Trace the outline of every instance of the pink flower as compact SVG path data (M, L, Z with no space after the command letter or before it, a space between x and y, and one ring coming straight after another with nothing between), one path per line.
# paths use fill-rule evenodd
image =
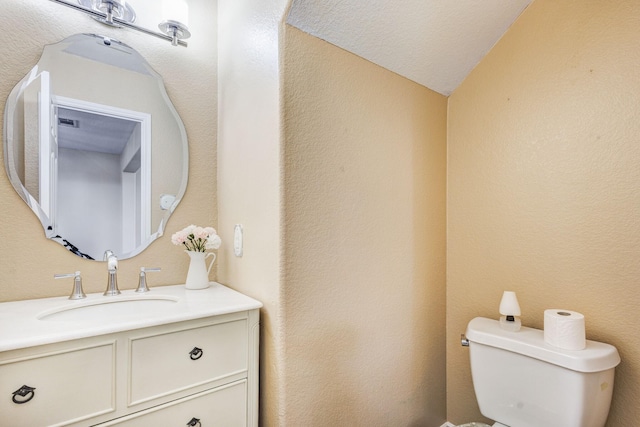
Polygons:
M201 227L194 225L189 225L189 226L173 234L171 240L174 245L184 245L187 250L193 251L204 252L208 249L218 249L221 244L221 239L217 234L215 229L211 227Z
M208 234L206 233L204 228L200 227L195 227L192 234L194 235L194 238L199 239L206 239L208 236Z
M186 230L182 230L177 232L172 235L171 240L174 245L179 245L184 243L187 239L188 234L184 231Z

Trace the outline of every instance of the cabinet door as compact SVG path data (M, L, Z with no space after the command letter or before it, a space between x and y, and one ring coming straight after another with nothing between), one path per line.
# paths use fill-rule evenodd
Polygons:
M247 388L246 379L236 382L162 405L125 417L99 425L99 427L115 426L120 427L183 427L187 426L200 427L245 427L247 423Z
M186 390L196 386L210 384L212 388L223 380L234 375L246 375L248 368L248 328L246 318L207 326L147 336L141 336L130 340L130 397L129 404L133 405Z
M75 348L60 352L30 356L15 360L0 363L0 427L25 427L62 426L115 410L114 397L114 360L115 342L83 348Z

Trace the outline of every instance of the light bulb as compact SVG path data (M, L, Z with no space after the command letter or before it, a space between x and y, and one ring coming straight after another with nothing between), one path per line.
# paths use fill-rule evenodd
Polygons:
M187 2L183 0L164 0L162 7L162 17L163 21L173 21L188 26L189 21L188 17L189 13L188 6Z

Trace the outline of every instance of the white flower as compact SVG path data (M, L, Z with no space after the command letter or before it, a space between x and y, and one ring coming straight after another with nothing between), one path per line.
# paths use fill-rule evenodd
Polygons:
M171 240L174 245L184 245L187 250L200 252L204 252L208 249L218 249L222 242L215 229L211 227L199 227L195 225L189 225L189 226L173 234Z
M220 237L216 234L211 234L207 239L205 244L205 248L208 249L218 249L220 246L222 242Z

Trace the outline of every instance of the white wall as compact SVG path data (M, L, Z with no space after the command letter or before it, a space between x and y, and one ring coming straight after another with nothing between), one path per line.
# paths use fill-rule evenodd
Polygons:
M58 218L58 233L81 251L101 261L105 247L112 249L117 255L122 247L122 202L120 156L116 155L78 150L60 148L58 154ZM97 246L95 242L103 242Z
M261 419L264 426L279 426L283 417L280 402L284 392L280 375L285 361L282 356L284 341L282 334L281 279L281 142L280 35L284 13L289 0L219 0L218 5L218 58L218 184L217 188L218 218L218 231L225 243L219 251L218 263L218 280L263 302L264 308L261 313ZM235 224L243 224L245 236L244 255L240 258L233 255L233 229Z

